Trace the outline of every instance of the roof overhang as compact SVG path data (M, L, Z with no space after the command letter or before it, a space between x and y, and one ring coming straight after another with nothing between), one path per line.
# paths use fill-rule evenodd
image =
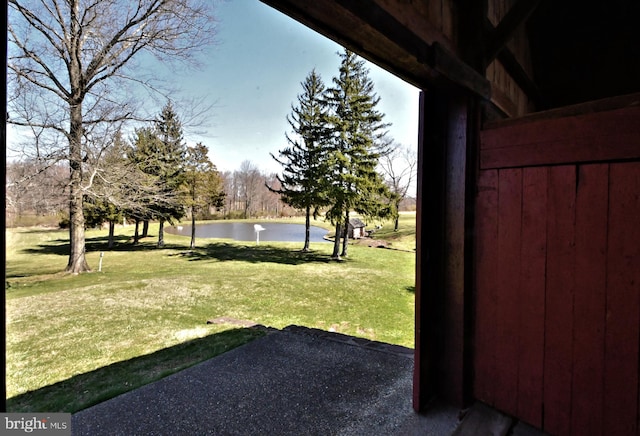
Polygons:
M417 2L368 1L365 8L361 1L355 0L334 1L330 0L299 1L295 0L260 0L378 65L417 87L423 89L436 85L442 86L451 85L460 86L485 99L489 99L491 90L490 84L483 76L461 60L455 51L455 46L440 32L430 26Z

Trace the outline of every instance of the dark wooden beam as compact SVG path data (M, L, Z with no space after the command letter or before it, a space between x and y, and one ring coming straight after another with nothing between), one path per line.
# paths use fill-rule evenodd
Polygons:
M470 304L468 296L470 285L471 248L469 244L470 227L469 198L473 198L469 167L474 165L474 133L477 129L473 98L461 90L434 89L421 92L418 162L416 286L416 331L414 373L414 410L425 411L432 397L437 396L461 407L465 406L469 396L470 377L468 333Z
M509 49L505 47L500 52L497 58L508 73L525 93L531 101L532 100L538 109L545 107L545 103L538 87L534 81L524 69L515 56Z
M341 6L350 11L353 15L358 17L375 30L386 37L406 52L414 57L421 63L426 63L431 51L431 46L397 20L396 18L374 2L369 2L364 8L360 0L346 0L341 2Z
M560 164L568 162L601 162L640 159L640 106L632 106L604 112L590 113L575 116L543 119L539 118L509 125L487 129L482 132L481 153L481 169L491 169L538 166Z
M474 94L480 97L488 100L491 96L491 86L489 81L470 66L461 60L437 42L432 45L431 57L428 63L430 67L445 77L454 84L470 91Z
M416 59L419 63L427 65L447 80L472 92L486 99L490 98L491 89L489 82L485 78L438 42L428 44L381 7L372 2L363 7L361 0L346 0L341 2L342 6L361 19L369 26L401 48L407 53Z
M364 8L360 0L316 0L312 2L301 2L293 0L260 0L277 9L373 62L390 71L412 84L423 89L430 87L455 85L464 88L485 99L490 99L490 84L482 74L471 68L443 44L437 41L427 42L377 3L371 0Z
M539 4L541 0L520 0L515 3L495 28L489 34L488 42L486 44L484 57L487 66L495 59L498 54L506 45L513 36L515 31L524 23L535 10Z
M514 80L527 96L531 100L532 100L538 109L545 108L545 103L541 93L537 85L520 63L508 47L504 46L497 52L497 59L502 65L510 76ZM484 25L486 34L493 34L495 30L488 18L485 18Z
M458 52L461 58L478 72L485 77L486 66L484 56L487 30L485 25L485 21L487 16L487 0L458 0L457 29L457 40Z

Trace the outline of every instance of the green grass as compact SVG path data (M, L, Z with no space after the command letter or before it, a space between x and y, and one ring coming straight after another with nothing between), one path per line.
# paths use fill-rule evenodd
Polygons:
M301 243L245 243L216 239L198 239L196 250L188 250L189 238L165 234L166 248L155 248L157 228L152 225L151 235L135 247L130 244L133 227L117 229L117 244L107 251L105 231L87 231L87 260L96 272L78 275L59 274L66 264L68 248L67 231L23 229L7 229L6 368L7 407L11 411L76 411L194 364L249 341L262 333L253 329L240 329L233 325L207 324L207 320L224 316L258 323L278 328L296 324L413 347L414 254L410 252L376 249L355 245L349 248L349 258L341 262L330 261L331 244L312 244L312 253L300 253ZM104 254L101 273L96 271L101 250Z
M399 227L397 231L394 230L394 222L390 221L386 221L382 223L382 227L374 232L372 237L378 239L382 239L388 242L388 247L395 249L410 251L414 251L416 248L416 216L415 212L401 212L399 218Z

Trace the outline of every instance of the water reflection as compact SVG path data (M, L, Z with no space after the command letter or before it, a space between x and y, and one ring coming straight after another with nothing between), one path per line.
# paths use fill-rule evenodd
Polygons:
M256 241L256 234L254 227L255 223L241 222L217 222L196 225L196 237L201 238L227 238L239 241ZM305 226L301 224L275 223L263 222L259 224L265 229L260 232L260 241L300 242L304 242L305 236ZM323 238L328 233L327 230L316 226L310 226L310 242L329 242ZM191 225L182 225L180 226L173 226L166 229L168 233L186 236L191 236Z

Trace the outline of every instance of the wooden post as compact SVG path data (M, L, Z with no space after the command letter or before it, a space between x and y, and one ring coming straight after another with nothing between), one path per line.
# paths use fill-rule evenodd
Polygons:
M421 92L418 163L417 246L416 273L416 330L413 407L417 411L423 411L432 397L438 396L462 407L468 399L470 386L470 357L467 331L469 327L469 303L470 249L467 229L471 228L470 200L467 194L474 183L467 166L468 155L472 156L475 144L470 142L468 132L474 132L475 125L470 96L450 90L431 90Z

